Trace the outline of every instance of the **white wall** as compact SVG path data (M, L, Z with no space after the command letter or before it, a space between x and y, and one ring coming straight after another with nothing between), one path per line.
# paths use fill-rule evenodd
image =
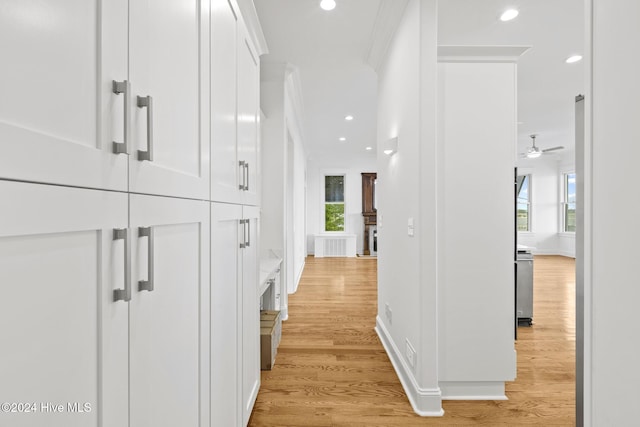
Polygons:
M309 254L314 254L314 235L324 232L323 188L324 184L324 175L345 175L345 233L356 234L356 253L363 254L364 221L362 215L362 181L361 172L376 172L377 168L375 156L364 156L357 161L344 161L338 158L330 160L319 160L309 159L307 165L307 224L306 247Z
M379 71L378 104L378 303L377 330L394 365L415 411L423 415L442 415L437 366L437 328L436 176L437 164L436 151L437 25L436 0L412 0L408 4ZM383 154L383 142L398 136L398 152L390 157ZM406 354L407 342L417 351L413 367ZM409 237L407 227L409 217L414 219L415 235Z
M637 424L637 409L640 398L640 370L638 366L638 355L640 350L637 312L640 290L638 283L638 242L640 238L640 228L636 225L640 204L637 181L633 178L636 173L640 156L640 128L637 121L640 116L640 86L637 79L640 74L640 57L626 52L637 52L637 42L640 38L640 3L636 0L593 0L586 2L588 7L593 6L592 55L591 89L586 93L587 115L592 114L592 128L587 127L587 137L585 187L587 193L585 211L585 308L587 316L585 338L587 348L585 360L586 370L585 385L586 426L628 426Z
M531 195L531 230L527 232L518 232L518 243L524 245L535 248L534 254L558 254L558 239L560 210L559 201L560 180L558 174L558 162L556 158L550 159L540 158L534 160L520 159L518 167L518 175L531 175L531 181L530 187Z
M492 59L480 60L483 50L479 48L472 54L462 52L451 61L439 63L439 120L438 124L440 168L438 172L439 186L438 260L439 336L439 378L443 398L462 399L505 399L504 381L514 381L516 373L516 356L514 346L514 297L513 249L514 241L513 189L513 172L515 164L516 120L516 80L517 66L514 62L496 62Z
M289 294L295 291L303 269L306 255L305 241L306 157L303 133L300 128L302 104L297 78L297 69L287 64L268 64L263 65L261 79L261 106L265 116L262 125L262 175L261 228L261 257L268 257L271 250L283 259L283 279ZM283 315L286 319L286 308Z

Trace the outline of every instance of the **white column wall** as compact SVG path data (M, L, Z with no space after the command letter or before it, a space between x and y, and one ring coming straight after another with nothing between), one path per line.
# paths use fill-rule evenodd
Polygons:
M377 330L400 378L415 411L422 415L443 415L437 374L436 213L436 135L435 131L437 66L436 62L437 30L437 1L413 0L408 3L403 17L379 70L378 101L378 296ZM392 157L382 153L385 141L398 136L398 151ZM409 236L408 227L410 218L414 225L414 236ZM408 357L409 345L417 352L412 358Z
M637 81L640 74L640 59L637 54L637 43L640 38L640 2L633 0L586 0L587 8L593 7L592 28L592 65L590 90L586 93L587 117L592 114L591 128L587 127L586 166L591 169L591 177L586 173L585 231L586 235L585 307L586 321L585 426L628 426L638 424L637 404L640 400L639 331L636 316L640 292L638 284L638 252L637 243L640 239L640 228L634 224L640 209L637 182L634 178L640 156L640 128L637 121L640 116L640 86Z

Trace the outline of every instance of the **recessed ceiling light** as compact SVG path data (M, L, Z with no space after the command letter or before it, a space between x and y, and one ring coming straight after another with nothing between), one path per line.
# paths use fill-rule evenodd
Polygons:
M573 55L566 59L566 63L570 64L578 62L583 59L581 55Z
M514 9L508 9L510 10L506 10L500 17L500 20L505 22L508 21L512 20L517 17L519 13L518 10Z
M374 148L370 146L367 146L366 149L368 151L372 150Z
M345 115L345 120L350 121L354 119L355 118L351 115L347 115L346 117Z
M335 0L321 0L320 5L320 7L324 10L328 11L332 10L336 7L336 3Z
M345 137L340 137L339 140L343 142L347 140L346 139Z

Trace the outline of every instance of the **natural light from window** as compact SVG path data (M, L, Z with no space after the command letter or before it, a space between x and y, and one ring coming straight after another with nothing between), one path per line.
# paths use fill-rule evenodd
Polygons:
M563 204L562 202L563 210L562 214L563 216L563 232L575 233L576 229L576 177L574 172L573 172L563 174Z
M344 191L344 185L345 177L342 175L327 176L325 178L325 201L324 205L325 221L325 231L330 232L341 232L345 231L344 214L345 214Z
M530 222L531 193L530 189L531 177L530 175L517 176L517 231L522 232L522 231L526 232L531 230Z

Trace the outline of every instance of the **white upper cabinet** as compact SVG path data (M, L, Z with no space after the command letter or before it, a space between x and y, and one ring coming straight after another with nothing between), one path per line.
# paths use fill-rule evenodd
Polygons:
M216 59L211 62L211 199L215 201L223 201L235 203L241 203L241 193L240 184L245 169L240 166L236 148L237 104L236 100L237 78L237 40L238 14L235 5L226 0L212 0L211 13L211 57Z
M258 157L259 91L259 81L260 77L259 60L243 25L239 32L238 57L238 80L242 84L238 84L237 99L237 123L237 142L238 158L244 169L241 183L243 183L243 204L254 205L258 204L258 176L259 170Z
M0 17L0 39L2 43L2 64L0 74L0 178L127 191L127 155L113 153L113 142L123 143L126 137L124 115L127 95L113 93L113 81L127 81L127 0L61 0L50 2L34 0L7 0L2 2Z
M131 134L131 146L129 179L131 192L203 199L209 199L209 18L208 1L188 0L130 0L129 49L131 94L129 101Z
M211 78L211 201L238 203L253 205L258 204L258 131L259 109L259 57L247 33L245 25L238 12L236 3L225 0L213 0L212 5L211 56L216 60L212 61Z
M33 403L32 413L1 413L0 418L2 426L95 427L120 427L128 425L128 326L129 304L124 301L114 301L114 291L127 288L129 244L131 239L124 239L127 228L127 195L122 193L6 181L0 181L3 206L0 237L0 323L3 327L0 373L0 392L3 402ZM115 240L114 229L124 233ZM52 409L63 404L63 411Z

